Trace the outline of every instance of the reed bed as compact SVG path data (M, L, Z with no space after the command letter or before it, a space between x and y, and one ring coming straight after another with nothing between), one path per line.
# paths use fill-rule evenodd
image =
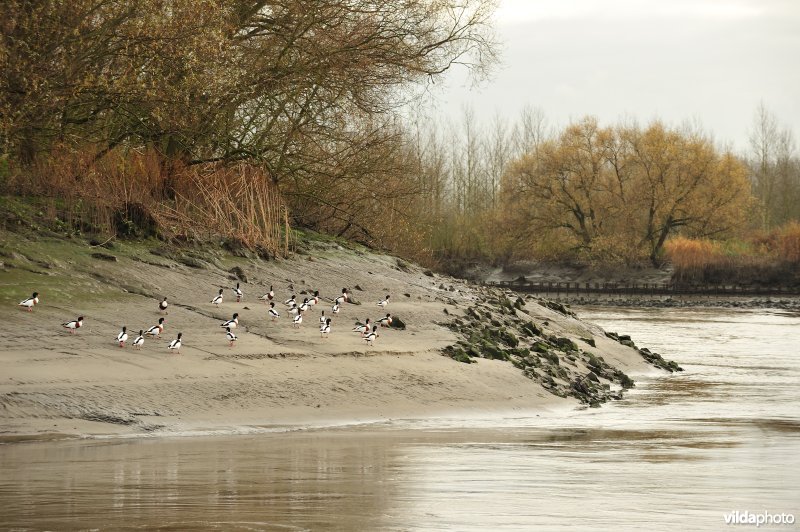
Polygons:
M289 222L289 212L280 192L263 169L246 163L229 166L218 164L186 166L176 161L166 159L153 149L114 150L97 159L95 150L56 149L23 172L13 173L5 184L5 193L34 197L48 219L57 227L107 237L157 237L181 240L223 238L240 246L272 256L285 256L291 253L294 243Z

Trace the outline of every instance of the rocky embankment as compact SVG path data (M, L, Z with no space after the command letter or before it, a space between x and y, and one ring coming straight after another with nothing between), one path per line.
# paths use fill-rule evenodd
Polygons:
M791 311L800 311L800 296L780 298L754 297L748 298L712 298L705 296L686 296L682 298L618 298L575 296L560 296L556 301L569 304L585 306L607 306L637 308L717 308L740 309L777 309Z
M454 359L464 363L472 363L477 357L508 361L524 372L525 376L538 383L549 392L560 397L573 397L585 404L595 406L612 399L621 399L623 391L634 386L634 381L621 370L607 363L603 357L583 349L572 339L547 333L545 329L549 324L548 320L537 324L524 310L528 303L538 304L571 318L576 318L576 314L563 304L543 299L524 298L499 290L490 290L465 310L465 315L443 324L461 337L456 343L445 348L444 352ZM683 371L674 361L667 362L658 354L646 349L638 349L629 336L606 332L605 336L635 350L651 365L670 372ZM592 337L578 339L586 346L595 347L596 343Z

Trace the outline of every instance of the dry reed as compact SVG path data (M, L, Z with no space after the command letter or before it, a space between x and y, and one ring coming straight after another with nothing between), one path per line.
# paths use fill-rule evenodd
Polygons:
M215 164L187 168L173 160L167 160L154 150L114 150L97 159L93 149L75 150L56 148L47 157L40 157L33 166L12 176L5 185L8 193L44 198L44 213L50 219L75 230L107 236L153 236L207 239L218 237L236 241L239 245L275 256L288 256L293 244L288 214L280 193L262 169L244 163L231 167Z

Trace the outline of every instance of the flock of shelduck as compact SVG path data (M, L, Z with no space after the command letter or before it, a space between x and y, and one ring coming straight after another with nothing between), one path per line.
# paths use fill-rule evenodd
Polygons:
M319 303L320 299L319 291L315 290L312 297L306 298L298 305L296 295L292 294L284 303L292 320L293 328L300 328L303 322L303 314ZM358 333L368 346L373 346L378 335L378 327L390 327L392 323L392 314L388 313L374 325L368 317L364 322L357 321L352 331ZM157 324L145 329L140 329L132 344L138 351L142 348L146 336L159 339L164 330L165 317L160 317ZM225 331L229 346L233 348L238 338L233 331L239 324L239 313L234 313L231 319L219 324ZM272 285L270 290L258 299L269 304L268 315L273 322L282 316L275 308L275 293ZM333 320L322 310L319 319L319 330L321 338L329 338ZM350 296L346 288L343 288L341 294L334 299L331 311L334 315L339 313L342 305L350 300ZM18 306L29 312L33 311L34 307L39 304L39 292L34 292L30 297L20 302ZM74 335L83 325L84 316L80 316L76 319L63 323L62 327ZM176 338L167 345L168 349L179 354L182 343L182 333L179 331ZM115 339L119 347L124 348L129 337L126 326L123 327ZM224 289L220 288L217 294L210 302L218 308L223 302ZM158 304L159 313L167 314L168 300L166 296ZM244 295L238 282L233 290L237 302L241 302ZM376 304L383 309L389 304L390 294Z

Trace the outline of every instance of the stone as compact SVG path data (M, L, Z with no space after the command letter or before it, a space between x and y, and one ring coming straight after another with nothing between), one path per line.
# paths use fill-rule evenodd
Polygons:
M239 266L235 266L227 271L234 276L235 276L235 280L239 280L240 282L247 283L248 279L243 269Z

